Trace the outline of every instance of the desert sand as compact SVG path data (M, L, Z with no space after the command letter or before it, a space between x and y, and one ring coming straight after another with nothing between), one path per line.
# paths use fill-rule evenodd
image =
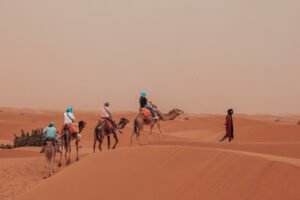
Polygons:
M247 199L263 200L268 199L298 199L300 195L298 187L300 180L300 126L296 126L299 116L243 115L235 115L236 134L233 143L219 143L218 140L224 135L224 115L206 115L186 114L187 120L182 117L173 121L162 122L163 136L162 140L158 142L158 132L154 133L152 145L146 145L147 130L143 131L142 141L146 144L139 147L136 142L130 148L129 141L132 130L132 121L136 113L130 112L124 112L116 114L116 118L125 117L129 118L131 122L120 137L120 144L116 150L107 151L104 141L104 151L92 153L93 129L99 117L99 112L76 112L77 118L87 121L87 126L83 133L82 148L80 152L81 160L75 163L75 152L72 153L72 166L64 166L51 178L44 179L46 172L46 165L45 158L39 154L39 148L28 147L11 150L0 150L0 200L18 199L23 200L40 198L47 199L124 199L226 199L236 200ZM2 108L0 114L0 139L2 143L13 139L14 133L19 133L21 128L28 130L45 127L50 120L54 120L59 128L62 122L62 112L24 109L14 109Z

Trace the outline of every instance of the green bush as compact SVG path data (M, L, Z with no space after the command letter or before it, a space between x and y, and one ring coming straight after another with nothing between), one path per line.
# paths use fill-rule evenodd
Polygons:
M14 143L13 147L15 148L18 147L35 146L42 146L42 143L44 139L43 129L36 129L32 130L31 134L30 135L28 131L26 134L24 130L21 130L21 136L19 136L15 135Z
M25 133L25 132L22 128L20 136L17 136L15 133L15 139L14 137L13 145L7 144L0 144L0 149L10 149L19 147L34 146L42 146L43 141L45 138L44 139L43 129L35 129L31 131L31 134L28 133L30 132Z
M4 145L5 144L0 144L0 149L13 149L13 146L8 144Z

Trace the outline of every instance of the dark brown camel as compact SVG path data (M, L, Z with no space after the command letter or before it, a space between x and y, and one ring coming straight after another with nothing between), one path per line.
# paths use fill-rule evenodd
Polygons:
M65 155L66 165L69 165L71 162L71 158L70 160L71 154L71 143L74 139L75 140L76 148L76 156L77 154L76 160L79 161L79 147L80 137L77 136L79 135L73 135L69 129L70 128L66 125L65 124L64 131L61 137L62 150L63 151L63 148L65 148ZM85 127L87 122L81 121L78 123L79 133L80 134ZM61 153L60 158L59 167L61 167L62 160L62 156L63 152L62 152Z
M94 152L95 152L97 141L99 142L99 150L102 151L102 144L105 136L107 136L108 144L108 149L110 149L110 134L113 134L114 140L115 138L115 143L113 147L111 148L115 149L119 141L118 138L117 134L113 132L103 120L99 120L99 121L94 131L94 147L93 145ZM129 122L129 120L125 118L121 118L118 124L117 123L117 128L120 130L124 128Z
M148 117L146 116L141 112L138 114L134 121L134 129L132 133L131 140L131 144L132 146L133 138L135 135L137 140L137 141L141 146L141 143L139 139L140 133L143 129L144 125L148 125L150 126L150 130L148 138L148 142L149 144L151 143L152 131L155 125L157 125L158 128L160 133L159 137L161 138L161 133L162 135L160 123L161 119L163 121L173 120L177 117L185 113L181 110L177 109L174 109L169 112L170 113L164 114L162 113L158 110L156 110L157 114L159 118L158 120L154 120L151 115Z

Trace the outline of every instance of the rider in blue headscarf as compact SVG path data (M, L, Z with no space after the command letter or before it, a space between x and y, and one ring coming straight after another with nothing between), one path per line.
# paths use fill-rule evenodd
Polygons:
M151 111L151 113L154 120L159 119L156 114L152 106L151 107L151 102L146 98L147 94L146 91L142 91L141 94L139 102L140 102L140 108L146 108Z

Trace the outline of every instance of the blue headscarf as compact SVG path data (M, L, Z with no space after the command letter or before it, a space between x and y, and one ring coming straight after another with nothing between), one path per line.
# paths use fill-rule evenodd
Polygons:
M67 112L69 113L73 113L73 111L72 107L68 107Z
M145 91L142 91L141 94L142 97L146 97L146 95L147 95Z

